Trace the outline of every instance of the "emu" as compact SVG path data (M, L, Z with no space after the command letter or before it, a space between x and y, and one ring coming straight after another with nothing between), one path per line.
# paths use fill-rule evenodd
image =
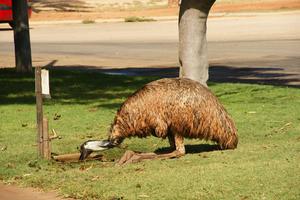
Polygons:
M232 119L213 93L206 87L195 81L185 78L165 78L148 83L129 97L125 101L117 112L111 127L108 141L99 141L98 147L105 148L109 148L120 145L125 138L136 137L143 138L151 135L163 139L168 138L170 145L173 150L171 153L162 154L148 153L135 153L131 151L126 152L119 162L121 164L140 161L144 159L159 158L167 158L183 156L185 153L184 138L193 138L215 141L221 149L236 149L238 142L237 130ZM96 151L97 141L88 141L81 146L81 160L86 158L92 151Z

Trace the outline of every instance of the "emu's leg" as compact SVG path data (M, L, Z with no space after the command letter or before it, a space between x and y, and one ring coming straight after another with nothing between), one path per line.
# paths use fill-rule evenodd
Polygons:
M185 149L183 141L184 141L183 137L177 134L172 138L174 138L174 140L176 148L177 149L170 153L161 154L151 153L138 153L131 151L126 151L122 157L117 164L120 165L124 165L126 164L139 162L143 160L152 159L160 159L177 158L183 156L185 153Z
M168 140L172 151L174 151L176 148L175 139L174 135L170 134L168 134Z
M182 136L178 134L175 135L175 140L176 150L179 154L184 155L185 153L184 139L183 136Z

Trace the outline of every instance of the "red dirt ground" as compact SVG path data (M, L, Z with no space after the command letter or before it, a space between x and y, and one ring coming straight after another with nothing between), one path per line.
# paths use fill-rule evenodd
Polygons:
M86 19L91 20L100 19L104 19L123 18L131 16L142 16L146 17L157 16L174 16L178 15L179 8L176 5L175 7L154 9L147 9L131 11L114 11L92 12L64 12L46 11L42 11L38 13L33 13L31 20L33 21L66 20L82 20ZM300 9L300 0L275 0L271 2L269 1L265 2L251 3L220 3L216 2L212 9L212 13L219 13L226 12L224 13L233 12L260 12L264 11L285 10L295 10Z
M59 200L63 199L56 196L58 195L54 192L47 192L47 193L36 190L38 189L28 188L21 188L16 186L10 185L4 185L0 183L0 200ZM63 200L72 200L68 198Z

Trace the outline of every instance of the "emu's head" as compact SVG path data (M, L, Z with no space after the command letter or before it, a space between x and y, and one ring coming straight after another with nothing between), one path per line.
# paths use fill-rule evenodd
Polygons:
M120 145L123 141L125 137L123 135L121 132L122 132L119 127L118 125L112 125L109 136L108 137L109 142L113 145L116 146Z
M119 130L118 126L114 125L111 128L110 133L108 137L108 140L90 140L83 143L80 147L80 152L81 154L79 160L83 160L85 159L93 152L101 151L112 148L121 144L124 139L124 138Z
M114 147L108 140L91 140L84 142L80 147L80 152L81 154L79 160L83 160L85 159L93 152L101 151Z

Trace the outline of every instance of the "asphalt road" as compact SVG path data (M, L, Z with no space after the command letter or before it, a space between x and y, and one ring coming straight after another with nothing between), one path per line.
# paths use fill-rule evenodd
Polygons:
M64 24L58 23L54 24L32 23L30 32L32 45L33 64L43 66L71 67L75 68L101 70L105 72L117 74L174 76L178 75L178 60L177 56L178 48L177 20L140 23L129 23L117 22L113 23L77 24L68 23ZM213 81L261 83L300 86L300 12L291 12L287 13L248 14L241 14L241 16L230 17L210 18L208 22L209 59L211 66L210 76ZM13 32L3 23L0 27L0 67L14 67L13 44Z

